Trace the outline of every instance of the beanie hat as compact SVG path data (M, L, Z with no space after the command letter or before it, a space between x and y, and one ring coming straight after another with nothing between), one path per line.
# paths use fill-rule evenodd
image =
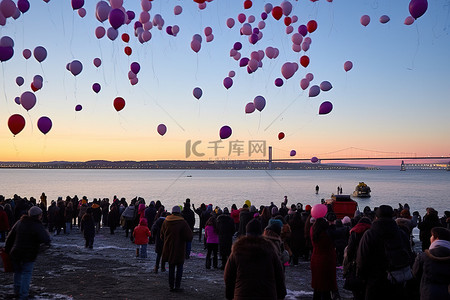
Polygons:
M172 213L181 213L181 210L179 206L174 206L172 209Z
M376 216L379 218L392 218L393 216L393 210L391 206L387 205L381 205L376 211Z
M255 236L259 236L262 234L262 230L260 221L257 219L253 219L249 221L246 226L246 234L249 235Z
M279 236L281 233L281 229L283 225L282 221L277 219L270 219L266 228L267 229L272 231L278 234Z
M33 206L29 209L28 214L30 216L36 216L42 214L42 210L37 206Z
M256 211L256 207L253 205L251 205L249 211L253 213L257 212Z
M342 223L345 224L351 224L351 220L350 217L346 216L342 219Z

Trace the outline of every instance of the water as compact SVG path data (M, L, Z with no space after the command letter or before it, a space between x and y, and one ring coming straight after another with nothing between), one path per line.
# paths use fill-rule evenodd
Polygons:
M343 194L351 194L358 183L362 180L371 187L373 197L365 199L356 199L361 210L366 206L373 208L382 204L389 204L395 208L400 203L408 203L413 211L418 210L422 216L427 207L433 207L442 215L445 210L450 210L450 172L431 170L410 170L403 172L392 170L274 170L267 171L261 170L128 170L114 169L110 170L36 169L0 169L0 193L7 198L17 194L23 197L34 197L39 200L41 193L45 192L49 200L56 200L59 196L63 197L76 195L80 198L85 195L90 199L107 197L112 199L113 195L126 198L128 202L134 197L139 196L144 198L148 204L151 200L161 200L164 205L169 208L177 204L181 204L189 197L192 203L198 206L202 203L217 205L223 208L234 203L240 208L248 198L256 207L274 202L278 207L286 194L290 204L299 202L312 205L319 203L322 198L330 198L331 194L336 192L338 185L342 186ZM315 185L320 186L319 195L315 194Z

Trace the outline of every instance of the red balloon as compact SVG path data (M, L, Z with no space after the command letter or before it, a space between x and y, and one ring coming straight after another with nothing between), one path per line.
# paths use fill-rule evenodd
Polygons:
M278 135L278 139L281 140L285 137L285 134L282 132L281 131Z
M113 104L115 109L119 112L120 111L125 107L125 100L121 97L116 97L114 100Z
M272 15L276 20L280 20L281 16L282 18L283 12L283 11L281 7L280 6L277 6L273 7L272 11Z
M248 9L252 7L252 3L253 4L251 0L248 0L244 1L244 9Z
M300 63L303 67L307 68L306 67L309 65L310 61L309 57L305 55L301 57L300 59Z
M31 85L30 85L32 90L35 92L38 90L39 90L39 89L35 87L33 83L31 83Z
M311 20L307 23L306 27L307 25L307 31L310 33L314 32L317 28L317 26L318 26L316 21L315 20Z
M132 54L132 50L131 47L128 46L127 45L124 49L125 54L129 56Z
M292 23L292 21L291 17L285 17L284 20L285 25L288 26Z
M11 132L15 135L16 135L22 131L25 125L25 121L24 117L18 114L13 114L8 120L8 126Z
M128 34L127 33L123 33L121 37L124 42L127 43L129 42L130 38Z

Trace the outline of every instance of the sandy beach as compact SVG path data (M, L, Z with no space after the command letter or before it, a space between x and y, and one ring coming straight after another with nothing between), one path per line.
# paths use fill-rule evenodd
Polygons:
M205 251L202 243L198 243L198 234L193 238L191 258L185 262L182 283L183 293L170 293L168 285L168 272L153 273L156 256L153 245L148 245L148 259L140 259L135 257L136 247L125 235L123 229L118 229L114 235L109 234L109 228L102 228L95 238L94 249L84 249L84 240L76 226L71 233L52 236L52 246L38 256L34 269L30 295L37 299L225 299L223 272L219 269L205 269ZM308 261L300 261L298 266L286 266L286 285L288 292L286 299L312 299L312 290L310 286L311 274ZM9 299L9 295L13 293L13 273L3 273L0 277L0 299ZM338 285L342 299L351 299L351 293L343 289L342 270L338 268L337 273Z

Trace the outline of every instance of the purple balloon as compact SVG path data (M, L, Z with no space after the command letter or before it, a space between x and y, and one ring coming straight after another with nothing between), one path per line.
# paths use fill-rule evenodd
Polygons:
M95 93L99 93L99 92L101 89L101 85L98 83L94 83L92 86L92 88Z
M170 35L173 35L172 28L172 26L167 26L166 29L166 33Z
M282 86L284 82L283 81L281 78L276 78L275 81L275 86L280 87Z
M19 105L21 104L20 99L20 97L15 97L15 103Z
M228 89L233 85L233 81L232 78L228 77L226 77L225 79L224 77L223 84L226 89Z
M141 22L137 21L134 23L134 29L136 30L138 28L142 28L143 26Z
M48 133L52 127L52 123L51 119L45 116L44 116L40 118L37 123L38 129L44 134Z
M244 67L248 65L249 59L250 58L245 57L243 59L242 57L239 63L239 66L242 67Z
M202 95L202 89L198 87L195 87L193 91L193 95L196 99L200 99Z
M14 51L12 47L1 47L0 45L0 61L3 62L8 60L14 55Z
M266 101L264 97L259 95L255 97L253 102L255 106L255 107L258 111L262 111L264 108L266 104Z
M75 106L75 111L81 111L82 109L82 105L79 104Z
M258 34L260 32L259 28L258 29L257 27L253 28L253 32L252 30L253 34Z
M233 47L233 49L237 50L238 51L242 49L242 44L240 42L236 42Z
M75 76L76 76L81 73L82 69L83 71L83 66L81 62L77 60L75 60L71 62L69 66L70 72Z
M310 87L309 92L309 97L317 97L315 96L319 95L320 91L320 87L316 85L314 85Z
M82 8L84 4L84 0L71 0L71 4L73 9L76 10Z
M296 151L295 150L291 150L290 153L290 155L291 157L296 155Z
M130 69L134 74L138 74L139 70L140 72L140 67L139 63L135 62L133 62L132 64L131 62Z
M39 62L41 62L45 60L47 56L47 52L45 48L41 46L36 46L33 52L35 59Z
M320 160L316 157L312 157L311 160L312 163L315 163L319 161Z
M232 129L228 126L226 125L222 127L219 132L219 135L221 139L226 139L230 137L232 133Z
M268 16L266 12L262 12L261 14L261 18L262 20L266 20Z
M302 36L306 36L308 32L307 29L306 25L301 25L298 27L298 31Z
M135 17L135 13L133 11L129 10L126 12L128 19L128 20L132 21Z
M18 86L22 86L24 82L24 78L20 76L16 77L16 83Z
M125 20L125 15L123 11L117 8L113 9L109 12L109 14L108 19L111 25L114 29L118 29L120 26L124 24Z
M157 132L162 136L167 132L167 128L166 125L162 124L159 124L157 128Z
M253 44L253 45L257 43L259 39L258 34L253 33L250 37L249 39L251 44Z
M23 13L27 12L28 11L30 7L30 2L29 4L28 0L18 0L17 2L17 6L20 12Z
M333 106L331 102L327 101L323 102L320 106L319 110L319 114L327 114L332 111Z
M409 4L409 9L411 16L415 19L416 19L422 16L426 11L428 7L428 3L427 0L411 0Z

